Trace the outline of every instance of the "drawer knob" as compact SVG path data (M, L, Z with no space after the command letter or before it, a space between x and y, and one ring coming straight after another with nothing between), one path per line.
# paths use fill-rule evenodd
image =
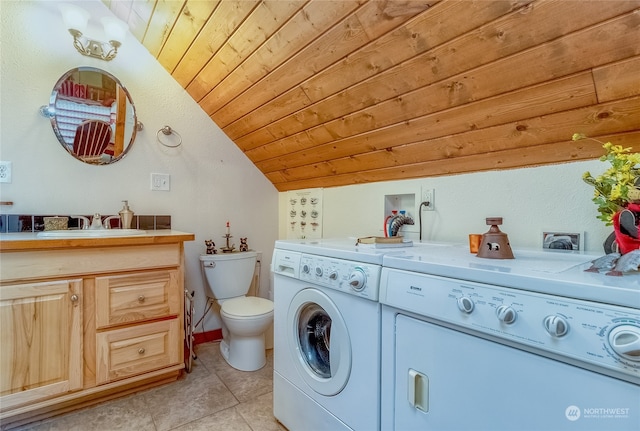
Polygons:
M72 294L70 297L71 302L78 302L79 298L80 297L76 294Z
M143 348L139 348L138 353L141 355L145 353L145 349Z
M145 296L143 295L139 295L138 297L138 301L140 302L144 302L145 300Z

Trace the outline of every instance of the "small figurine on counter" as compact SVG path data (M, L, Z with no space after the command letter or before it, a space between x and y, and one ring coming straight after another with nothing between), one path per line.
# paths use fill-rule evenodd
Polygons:
M205 240L206 250L206 254L217 254L217 251L215 247L215 242L214 244L213 240Z
M247 243L247 239L246 237L244 238L240 238L240 242L239 249L240 252L245 252L249 250L249 248Z

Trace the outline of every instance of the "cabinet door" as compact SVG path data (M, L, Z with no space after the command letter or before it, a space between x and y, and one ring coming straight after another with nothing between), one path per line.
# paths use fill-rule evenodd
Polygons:
M121 324L138 322L180 314L182 307L181 299L182 291L179 286L177 270L162 270L160 271L149 271L118 275L110 275L96 278L96 324L98 329Z
M82 280L77 279L35 283L0 285L0 390L2 410L51 397L82 388L83 381L82 360L82 305L81 294Z

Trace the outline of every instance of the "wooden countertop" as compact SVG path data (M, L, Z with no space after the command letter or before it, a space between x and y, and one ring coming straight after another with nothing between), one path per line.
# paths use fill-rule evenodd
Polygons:
M195 235L191 233L187 233L173 230L148 230L146 234L133 236L92 238L43 238L37 237L37 233L16 233L0 234L0 252L8 252L32 250L66 249L80 247L101 247L135 245L141 245L164 244L191 241L195 239Z

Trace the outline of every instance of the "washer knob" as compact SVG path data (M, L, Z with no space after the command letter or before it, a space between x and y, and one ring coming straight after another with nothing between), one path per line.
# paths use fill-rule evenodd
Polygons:
M302 268L303 273L308 274L310 273L310 268L308 264L304 264Z
M470 314L474 309L474 303L472 299L466 296L462 296L457 299L457 302L459 310L465 313Z
M332 280L337 280L338 276L338 275L337 271L334 270L330 272L329 279Z
M502 305L497 308L497 316L500 321L506 324L511 324L515 322L517 317L517 312L510 306Z
M349 283L352 289L356 291L361 291L364 289L366 282L366 276L363 270L359 268L356 268L350 273L349 278Z
M635 362L640 362L640 327L628 324L624 324L613 328L609 334L608 340L611 347L617 354L626 359Z
M567 334L569 329L569 325L565 317L558 315L549 315L544 319L543 324L546 330L551 336L559 338Z
M315 273L317 277L321 277L323 274L323 270L320 266L316 266L315 271Z

